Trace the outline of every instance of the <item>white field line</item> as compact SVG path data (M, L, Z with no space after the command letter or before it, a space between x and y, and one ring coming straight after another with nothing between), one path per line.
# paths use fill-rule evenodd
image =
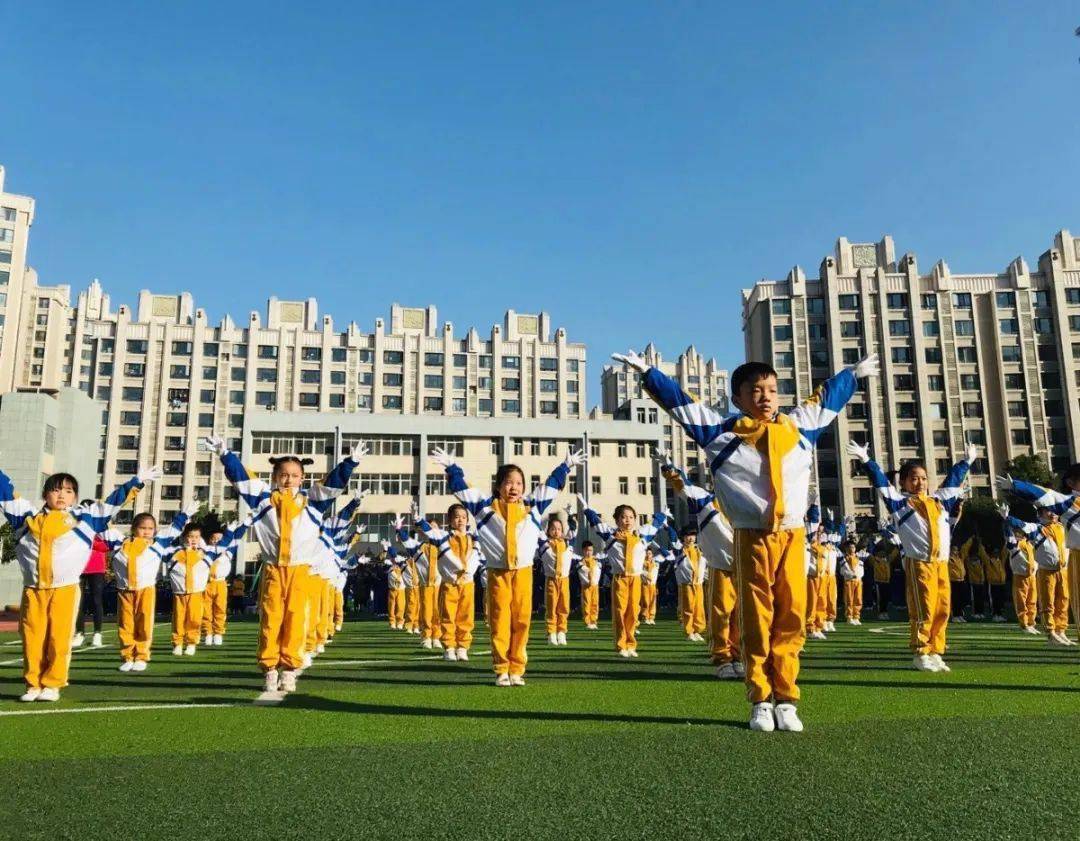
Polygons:
M33 709L0 711L0 716L29 716L27 715L102 713L111 712L153 710L183 710L197 708L223 708L240 706L233 703L176 703L169 704L124 705L116 706L65 708Z

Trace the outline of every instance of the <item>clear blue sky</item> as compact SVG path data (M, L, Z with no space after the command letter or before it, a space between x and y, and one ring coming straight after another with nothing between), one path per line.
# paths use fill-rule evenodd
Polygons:
M990 14L986 3L796 4L751 9L730 3L322 3L317 12L299 3L28 3L4 2L4 124L0 152L9 190L38 198L30 255L43 283L68 283L77 289L99 276L117 303L133 301L138 290L191 291L213 320L265 307L265 298L314 296L342 328L350 318L368 330L393 302L438 305L441 318L486 329L507 309L545 311L590 353L589 403L599 401L598 371L610 352L653 341L670 357L692 342L730 368L742 360L739 288L802 264L812 277L839 235L866 242L891 232L900 251L915 250L924 269L943 256L955 271L998 271L1019 253L1034 262L1058 228L1080 228L1080 9L1066 2L1016 3Z

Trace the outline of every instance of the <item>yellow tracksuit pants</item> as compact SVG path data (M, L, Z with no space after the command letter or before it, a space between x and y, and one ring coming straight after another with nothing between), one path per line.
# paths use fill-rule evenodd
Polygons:
M420 628L420 587L412 587L406 589L405 604L405 624L407 629L411 631L416 630Z
M1067 570L1067 575L1069 594L1077 593L1076 599L1070 598L1074 627L1080 640L1080 550L1069 550L1069 562Z
M305 634L303 651L307 654L313 654L320 643L325 643L325 609L323 601L325 592L324 587L325 579L317 575L309 575L307 586L308 591L307 600L307 609L305 625Z
M323 607L321 632L322 642L328 641L333 635L334 627L334 597L335 589L331 581L326 580L323 586L322 607Z
M951 589L947 563L921 561L904 557L904 566L906 577L906 598L910 621L910 645L913 652L920 655L929 654L944 655L946 647L946 631L950 613Z
M265 671L280 668L293 671L302 667L307 617L310 571L306 564L285 566L274 564L264 564L260 594L260 629L258 653L259 664Z
M1046 571L1041 569L1036 572L1039 604L1042 610L1044 630L1048 633L1054 632L1063 633L1067 631L1070 594L1067 575L1061 571Z
M125 661L149 661L153 634L156 593L156 587L152 585L136 590L121 590L117 592L118 634L121 647L121 658Z
M77 582L60 588L40 589L27 587L23 589L20 614L20 632L23 644L24 680L27 688L62 688L68 685L72 640L74 634L81 591Z
M641 619L651 621L655 620L657 609L657 585L643 582L642 584L641 611Z
M1037 615L1037 595L1038 591L1035 575L1020 576L1014 575L1012 581L1012 592L1014 608L1020 627L1025 628L1034 626Z
M739 658L739 643L736 584L734 574L720 569L709 569L708 598L709 608L707 624L711 659L714 665L720 665L731 662Z
M493 666L495 674L524 675L527 661L527 644L532 612L532 587L533 569L529 567L512 570L489 568L487 572L489 589L490 625Z
M344 593L335 586L333 594L333 623L336 631L342 629L344 617Z
M829 573L822 576L819 572L818 595L818 610L822 621L834 622L837 617L837 600L838 592L836 575Z
M453 584L444 581L439 588L439 610L442 643L445 649L467 649L471 646L475 621L475 587L473 583Z
M405 614L405 607L406 589L388 589L388 618L390 627L396 629L403 625Z
M615 575L612 579L611 593L613 626L616 649L620 651L625 650L636 650L637 646L636 635L640 597L641 579L640 575Z
M593 625L597 623L599 611L599 589L598 585L583 587L581 592L582 606L582 616L583 620L586 625Z
M204 607L204 594L200 592L187 594L173 594L172 641L173 646L186 645L194 645L198 643Z
M434 585L419 587L419 621L422 638L434 640L441 638L440 620L438 606L438 587Z
M204 593L204 607L201 628L203 636L224 634L226 625L228 592L228 582L224 580L210 580Z
M706 628L703 587L698 583L692 584L679 584L678 589L678 598L680 623L686 635L703 632Z
M848 621L860 619L863 606L863 583L861 579L850 579L844 581L845 614Z
M823 630L821 622L821 616L818 611L818 579L807 577L806 597L805 628L806 634Z
M806 610L805 529L798 529L774 532L748 529L735 529L736 572L742 657L745 668L748 699L752 704L767 701L792 702L799 700L797 681L799 669L799 654L805 639L805 618Z
M570 606L570 583L569 578L559 578L547 577L545 581L545 619L546 631L548 635L567 631Z

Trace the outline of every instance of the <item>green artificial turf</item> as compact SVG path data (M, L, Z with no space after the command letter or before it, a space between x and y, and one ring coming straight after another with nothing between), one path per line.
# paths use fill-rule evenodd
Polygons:
M280 707L254 706L262 682L253 661L255 624L234 622L221 649L202 648L193 658L171 656L166 626L160 626L149 672L119 674L115 649L78 651L61 703L22 705L18 644L0 645L0 713L153 704L177 705L168 709L0 717L0 838L395 838L815 838L1080 838L1080 656L1007 626L971 625L950 628L950 675L913 672L903 624L843 626L826 642L809 643L802 673L804 734L750 734L743 686L715 680L700 644L687 643L672 619L641 631L640 659L615 658L607 625L592 633L572 621L567 648L551 648L534 621L526 688L494 688L483 624L469 664L444 663L404 634L375 622L351 622Z

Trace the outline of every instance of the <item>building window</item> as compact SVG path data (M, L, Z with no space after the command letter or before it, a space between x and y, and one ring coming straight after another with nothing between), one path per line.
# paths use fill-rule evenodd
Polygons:
M1043 389L1061 389L1061 378L1059 373L1055 371L1043 372L1040 376L1040 381Z
M944 378L940 375L929 375L926 379L928 391L944 391Z
M591 476L591 494L597 495L602 493L602 488L601 477L595 474Z
M595 458L599 458L601 450L599 441L591 441L590 444L590 457Z
M1015 307L1015 294L1012 292L997 292L995 296L996 304L999 308L1010 308Z
M982 402L970 401L963 403L963 416L969 418L982 418Z
M791 311L791 303L790 299L772 299L772 312L776 315L790 315Z
M945 430L934 430L932 434L932 439L934 447L944 447L948 446L948 432Z
M1036 334L1045 335L1051 335L1054 333L1052 319L1043 317L1033 319L1034 331Z
M276 406L276 393L271 391L258 391L255 395L255 399L256 405L264 408L271 409ZM244 401L244 391L230 392L230 403L233 405L243 405Z
M815 296L806 298L807 312L808 314L817 315L823 315L825 312L825 307L824 298Z
M947 408L945 403L930 403L930 416L932 420L947 420Z
M1027 446L1031 445L1031 438L1029 430L1025 429L1015 429L1011 431L1011 440L1014 445Z
M278 347L270 345L259 345L257 349L257 357L261 359L278 359Z
M940 332L939 323L935 321L931 322L923 322L922 326L923 336L929 338L938 337Z
M543 357L539 359L539 366L540 370L549 372L554 371L558 371L558 359L556 358Z
M299 406L307 408L319 407L319 393L300 392L299 397Z
M810 361L812 366L817 367L827 367L829 363L828 350L811 350L810 355Z
M478 413L481 415L489 415L493 414L493 400L489 398L480 398L478 401Z
M980 387L980 382L978 374L962 374L960 378L961 386L962 389L971 390L978 390Z
M143 398L143 388L139 387L126 386L122 388L122 399L128 401L134 401L141 402Z
M867 415L866 404L859 402L849 402L846 408L848 417L851 419L866 419Z
M1033 292L1033 303L1036 308L1046 308L1050 306L1050 299L1048 290L1037 290Z
M901 419L915 419L916 415L915 404L912 402L900 402L896 404L897 417Z
M402 409L402 397L399 395L384 395L382 403L384 409Z
M557 401L540 401L540 413L543 415L556 415L558 411L558 405Z
M540 379L540 389L541 393L558 393L558 380L552 379Z
M1021 362L1021 351L1019 345L1004 345L1002 348L1002 360L1005 362Z
M135 354L146 354L148 350L148 342L144 340L128 340L126 343L126 349L128 353Z
M518 400L504 399L501 403L503 413L512 414L520 414L520 403Z
M442 411L443 409L444 402L442 397L428 396L424 396L423 407L425 411Z
M890 309L906 309L908 306L908 295L905 293L888 293L886 296L887 307Z
M909 374L898 374L894 376L894 388L899 391L912 391L914 388L914 383L913 376Z
M775 354L775 367L780 368L794 368L794 353L790 351L782 351Z
M192 342L182 341L173 341L171 345L172 353L175 355L185 355L190 356L193 351L193 346Z
M841 337L846 338L854 338L862 336L861 323L854 321L850 321L848 322L841 322Z
M619 495L625 496L629 494L629 481L628 477L621 476L618 477Z
M468 359L467 354L453 354L452 359L452 363L454 367L463 368L467 366L467 361Z
M940 348L936 347L928 347L924 349L924 354L925 362L931 364L940 364L942 360L942 356Z
M637 458L644 458L647 456L646 449L646 444L638 442L635 447L636 453Z
M1004 383L1006 389L1015 390L1023 390L1025 387L1025 379L1023 373L1008 373L1004 375Z
M385 364L401 365L403 361L403 351L387 350L383 354L383 360Z
M790 325L778 325L774 327L774 341L790 341L792 338L792 329Z
M841 310L859 310L859 295L847 294L838 296L838 308Z
M902 364L910 364L912 361L912 353L910 348L905 346L906 347L895 347L891 349L891 357L893 363Z
M463 390L467 388L467 376L452 376L452 388L459 390Z
M842 363L846 366L854 365L859 361L862 355L860 348L842 348Z
M811 340L823 340L827 338L827 328L825 324L817 324L813 323L808 325L808 335Z
M399 387L403 385L403 375L400 373L384 373L382 381L384 386Z
M1080 304L1080 288L1072 287L1065 289L1065 293L1066 303L1071 305Z
M235 382L241 383L246 381L246 368L238 366L236 367L232 367L230 372L231 380Z
M442 389L444 385L444 379L443 375L424 374L424 388Z
M957 336L974 336L974 322L971 320L957 320L955 323L955 331Z
M501 365L503 368L516 370L520 368L520 356L503 356L501 359Z
M338 408L343 409L345 406L345 395L342 393L333 393L328 396L328 406L331 408Z
M977 363L977 355L974 346L962 346L957 348L957 356L959 361L963 363Z
M278 382L278 374L277 369L271 368L258 368L256 371L256 378L257 382L274 383ZM244 369L238 369L242 371Z
M520 391L520 380L517 378L502 378L502 389L505 391Z
M345 371L330 371L330 381L332 385L345 385Z
M916 447L919 443L919 436L917 430L908 429L898 430L898 442L900 446L909 447Z
M962 309L970 309L972 306L972 298L970 293L955 293L953 297L954 307Z
M521 439L513 439L513 452L514 456L520 456L524 455L524 441Z
M1025 401L1008 401L1007 405L1008 417L1021 418L1027 417L1027 405Z
M306 384L317 384L321 382L321 372L317 369L305 369L300 371L300 382Z
M374 352L369 349L360 349L358 355L358 362L362 364L370 364L374 362Z
M478 367L481 369L491 369L492 365L492 357L489 355L480 355L478 359Z

